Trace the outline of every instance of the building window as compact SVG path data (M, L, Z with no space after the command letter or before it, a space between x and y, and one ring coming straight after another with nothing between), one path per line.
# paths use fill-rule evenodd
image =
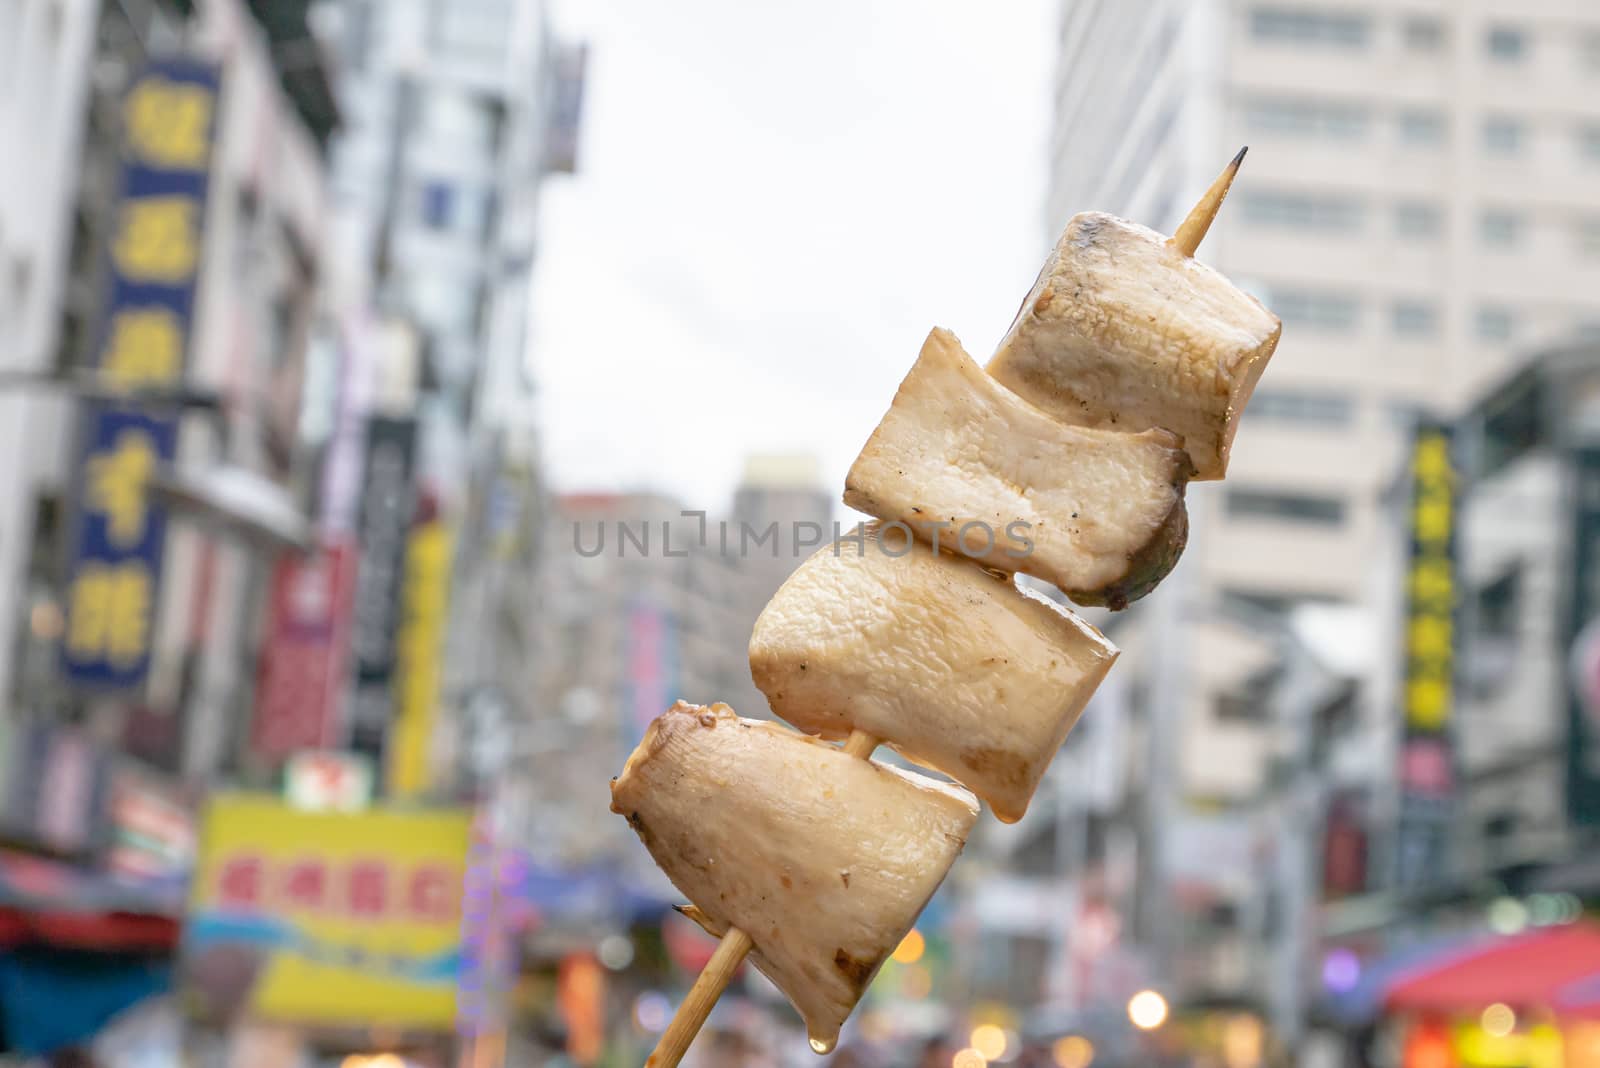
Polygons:
M1402 30L1404 43L1408 50L1420 52L1437 52L1443 44L1443 28L1439 19L1426 16L1416 16L1405 19Z
M1357 326L1359 315L1359 303L1354 296L1342 293L1312 290L1272 288L1270 294L1269 305L1284 323L1302 328L1330 332L1349 332Z
M1425 147L1435 147L1444 143L1446 126L1444 116L1440 112L1432 110L1403 110L1399 116L1399 133L1401 143L1408 146Z
M1588 163L1600 163L1600 124L1587 124L1580 127L1577 133L1577 138L1579 155Z
M433 229L444 229L450 226L452 197L453 190L448 183L434 181L425 183L422 188L420 213L423 224Z
M1335 496L1238 488L1227 491L1226 506L1230 517L1268 519L1335 527L1342 523L1345 515L1345 501Z
M1438 310L1433 302L1418 300L1400 300L1395 303L1392 310L1393 330L1397 336L1410 339L1427 338L1436 336L1438 327Z
M1581 256L1589 259L1600 258L1600 216L1592 216L1579 220L1577 228L1577 241L1578 251Z
M1492 117L1485 120L1483 126L1483 147L1486 152L1493 155L1507 156L1516 154L1520 150L1524 134L1524 125L1520 120L1504 117Z
M1252 395L1248 409L1251 419L1256 422L1271 420L1334 427L1348 426L1353 420L1355 407L1351 397L1342 394L1321 392L1266 390L1258 390Z
M1241 217L1252 225L1264 227L1329 232L1350 232L1360 229L1363 219L1363 207L1357 199L1345 196L1289 193L1266 191L1254 191L1241 198Z
M1509 309L1496 305L1485 305L1477 310L1475 327L1478 338L1483 341L1493 343L1505 343L1511 340L1515 331L1515 317Z
M1437 236L1441 228L1441 212L1437 206L1422 201L1404 201L1397 205L1395 211L1395 229L1397 236L1408 238L1431 238Z
M1502 249L1514 247L1521 239L1523 227L1523 219L1514 212L1490 209L1482 212L1479 219L1479 227L1480 239L1485 246Z
M476 0L472 3L455 3L448 0L436 0L430 11L432 44L440 54L462 61L479 63L497 61L504 57L514 24L513 4L505 0Z
M1265 41L1346 48L1359 48L1366 46L1370 29L1370 20L1365 16L1346 12L1287 7L1259 6L1252 11L1250 22L1251 33L1256 39Z
M1510 26L1499 25L1490 28L1485 38L1486 48L1489 55L1496 60L1504 62L1516 62L1524 59L1527 51L1527 41L1525 33L1521 30Z
M1242 108L1245 122L1252 130L1289 136L1346 141L1354 141L1365 137L1369 128L1370 110L1364 107L1327 101L1264 98L1246 100Z

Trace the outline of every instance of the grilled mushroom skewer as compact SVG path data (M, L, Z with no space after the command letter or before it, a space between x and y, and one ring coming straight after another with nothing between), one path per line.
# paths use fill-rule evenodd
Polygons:
M626 815L659 865L694 904L684 911L722 941L647 1062L650 1068L674 1068L746 954L790 997L805 1019L813 1050L826 1053L881 962L907 932L957 856L977 812L970 793L869 759L879 740L977 790L1002 819L1019 819L1055 750L1117 654L1088 624L1017 589L1008 571L1042 576L1080 602L1120 607L1148 591L1171 567L1184 541L1183 487L1189 477L1221 478L1240 412L1277 342L1279 324L1255 301L1191 257L1227 192L1242 151L1170 239L1103 214L1075 216L984 375L947 332L936 331L850 474L845 500L925 538L945 528L944 556L923 542L909 560L845 560L820 553L795 573L759 620L751 644L752 673L781 717L828 738L850 735L841 748L769 723L741 719L725 706L677 705L655 721L612 788L614 810ZM1035 560L1017 563L997 538L1011 520L1021 520ZM987 525L997 544L976 563L948 554L974 550L963 523ZM998 655L979 655L984 636Z

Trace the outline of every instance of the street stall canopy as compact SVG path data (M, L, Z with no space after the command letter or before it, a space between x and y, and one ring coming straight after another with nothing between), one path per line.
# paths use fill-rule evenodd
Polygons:
M1600 925L1573 924L1536 929L1523 935L1501 938L1435 959L1402 976L1390 987L1384 1002L1388 1010L1443 1013L1473 1012L1498 1001L1515 1007L1542 1006L1560 1009L1563 995L1571 985L1600 972Z
M1584 978L1570 984L1560 992L1553 1007L1560 1015L1596 1019L1600 1019L1600 963L1596 963L1591 973Z

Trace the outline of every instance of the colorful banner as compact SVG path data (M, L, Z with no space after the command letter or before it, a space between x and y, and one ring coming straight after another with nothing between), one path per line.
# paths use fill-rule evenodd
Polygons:
M125 159L107 263L109 286L98 342L98 368L106 378L134 392L182 380L201 253L218 84L217 68L181 58L154 62L134 79L124 99ZM83 453L74 482L77 511L68 554L67 621L62 645L64 673L72 683L101 690L139 687L148 673L157 587L164 544L165 514L149 499L148 480L175 455L178 413L147 406L99 404L85 410Z
M358 570L352 630L352 647L355 669L350 714L350 746L382 767L388 733L395 713L391 681L396 667L396 626L408 533L412 525L416 500L414 483L418 425L414 419L377 416L368 420L358 528L360 563Z
M1566 748L1566 802L1570 821L1579 826L1600 825L1600 449L1584 446L1572 454L1573 490L1572 567L1566 636L1571 650L1570 683L1567 703L1568 741Z
M104 842L109 784L108 756L77 729L48 724L11 725L5 729L4 776L5 805L0 808L0 832L7 840L60 855L86 857L97 854Z
M1396 848L1396 875L1399 886L1415 886L1433 881L1444 871L1454 780L1454 762L1450 736L1454 673L1454 614L1457 598L1455 569L1456 485L1449 427L1425 422L1415 430L1411 452L1404 634L1404 669L1400 693L1403 728L1400 757L1400 806Z
M365 810L371 803L374 791L374 770L366 757L346 751L325 751L302 751L289 758L284 765L284 798L291 806L299 810L355 812Z
M639 596L630 604L626 635L626 704L630 711L625 723L624 747L630 751L652 721L670 706L675 699L677 684L677 660L676 635L673 621L665 610L648 598Z
M575 173L577 169L579 135L587 65L587 45L577 44L559 47L554 58L549 123L546 133L545 169L550 173Z
M342 540L326 540L317 550L304 556L286 555L277 560L271 582L265 642L260 661L256 705L251 728L250 750L252 757L276 765L298 751L331 746L337 742L338 702L344 691L355 566L353 545Z
M159 887L180 889L185 886L193 868L197 834L192 808L176 790L164 780L129 765L119 765L111 773L107 818L110 830L104 865L108 872L127 881Z
M441 520L432 519L415 526L407 551L400 632L398 642L398 712L390 751L389 788L395 797L412 797L426 792L431 785L430 749L436 724L441 681L441 660L446 622L452 557L450 532Z
M184 984L197 1011L208 1019L233 1018L242 1013L257 1019L300 1025L387 1026L447 1031L454 1027L462 946L462 890L471 839L472 813L463 809L371 809L361 813L299 812L274 797L220 794L211 801L204 824L184 946Z

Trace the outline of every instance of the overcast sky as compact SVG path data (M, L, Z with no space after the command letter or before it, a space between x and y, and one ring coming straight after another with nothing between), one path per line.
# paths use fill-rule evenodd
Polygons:
M558 490L662 488L695 507L723 510L747 452L813 452L833 489L888 404L930 326L951 327L981 360L993 349L1048 249L1042 194L1056 0L1015 0L983 5L945 0L822 0L782 7L739 0L561 0L555 10L557 28L592 45L577 176L547 182L535 292L532 363L540 382L548 473Z

